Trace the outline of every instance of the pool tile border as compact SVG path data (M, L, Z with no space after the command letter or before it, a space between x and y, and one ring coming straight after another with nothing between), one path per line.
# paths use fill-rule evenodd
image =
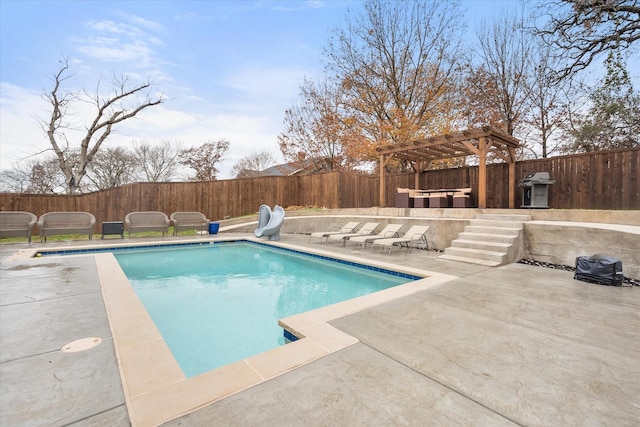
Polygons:
M411 274L395 270L375 266L352 261L345 260L331 256L317 254L297 249L266 244L264 242L245 239L236 239L232 240L199 242L168 243L164 243L130 246L96 247L77 249L61 249L41 250L36 252L34 256L52 256L83 255L95 253L116 252L135 250L162 249L177 248L195 246L206 246L235 243L248 243L268 247L277 247L281 250L346 265L365 269L411 280L418 280L424 277L419 275Z

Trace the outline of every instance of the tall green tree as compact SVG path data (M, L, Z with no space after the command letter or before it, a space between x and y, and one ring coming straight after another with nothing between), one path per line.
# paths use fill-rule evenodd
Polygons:
M574 125L572 132L574 140L569 149L575 152L634 147L640 146L640 96L634 89L625 64L620 54L612 51L605 62L607 73L600 86L595 89L590 96L591 106L586 114L579 116Z

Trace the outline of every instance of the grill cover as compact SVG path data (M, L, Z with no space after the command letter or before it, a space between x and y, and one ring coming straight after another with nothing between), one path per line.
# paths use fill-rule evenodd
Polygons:
M599 284L621 286L624 279L622 268L622 262L615 258L605 255L597 254L590 257L581 256L576 258L576 269L574 279Z

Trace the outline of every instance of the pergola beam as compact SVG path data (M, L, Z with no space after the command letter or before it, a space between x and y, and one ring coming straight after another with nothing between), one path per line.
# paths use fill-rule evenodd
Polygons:
M487 158L490 153L505 161L509 166L509 208L515 208L515 150L519 145L519 140L489 127L470 129L455 133L384 146L377 149L380 157L380 206L385 206L385 167L393 157L410 162L415 172L415 187L418 188L420 175L426 168L431 161L441 159L463 157L476 154L479 158L478 186L477 190L478 198L478 207L485 208L487 204L487 189L488 185L487 170Z

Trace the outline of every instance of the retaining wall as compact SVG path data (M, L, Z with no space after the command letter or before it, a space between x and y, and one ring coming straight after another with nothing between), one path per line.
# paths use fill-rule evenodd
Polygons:
M524 224L524 257L539 261L573 266L577 256L589 256L600 253L615 257L622 261L625 276L640 280L640 211L551 210L451 209L362 208L364 209L338 209L287 211L282 233L308 234L314 231L337 229L349 221L371 222L375 220L381 223L381 227L391 222L409 225L424 224L431 226L428 237L433 248L443 250L451 244L478 213L530 214L533 220ZM257 213L255 219L247 217L232 220L220 221L224 230L240 232L252 232L257 226Z

